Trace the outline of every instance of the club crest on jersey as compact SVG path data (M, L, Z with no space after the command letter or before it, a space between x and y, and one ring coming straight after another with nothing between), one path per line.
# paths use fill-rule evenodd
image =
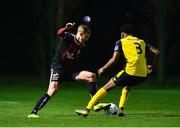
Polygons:
M116 45L114 49L114 51L118 50L119 48L120 47Z
M69 59L73 59L71 60L75 59L74 54L75 53L72 53L66 52L66 57Z

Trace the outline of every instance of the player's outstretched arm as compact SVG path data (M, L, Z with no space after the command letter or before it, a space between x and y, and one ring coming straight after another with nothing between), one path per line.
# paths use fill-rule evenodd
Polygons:
M63 37L65 32L68 30L72 29L74 27L75 23L66 23L65 27L64 28L60 28L57 32L58 37L59 36L62 36Z
M159 58L160 52L158 49L152 46L149 48L149 50L150 52L154 54L154 55L153 59L152 64L148 65L148 73L151 73L153 70L155 66L156 65Z
M98 76L101 76L105 71L113 66L118 60L120 55L119 52L114 52L112 58L102 67L98 70Z

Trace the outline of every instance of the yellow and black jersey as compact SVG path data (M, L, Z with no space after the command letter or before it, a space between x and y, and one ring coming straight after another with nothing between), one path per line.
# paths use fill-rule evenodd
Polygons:
M126 61L125 69L124 69L127 74L135 76L145 77L147 76L147 72L146 55L145 56L146 49L146 45L144 41L144 40L138 38L130 35L116 42L116 44L114 50L115 52L119 52L121 56L122 53L124 57L125 57Z

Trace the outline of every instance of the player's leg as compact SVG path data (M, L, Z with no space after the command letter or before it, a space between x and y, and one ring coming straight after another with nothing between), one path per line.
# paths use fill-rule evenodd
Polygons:
M86 108L82 110L75 110L75 111L78 115L87 116L89 112L95 104L101 100L107 93L108 91L115 87L115 85L112 79L106 84L106 85L97 91L97 92L92 98L89 102Z
M88 82L89 83L88 90L91 97L97 92L97 87L96 78L96 74L88 71L82 71L80 72L75 74L74 77L75 80Z
M124 106L127 100L130 90L131 89L127 86L126 86L122 88L122 91L119 104L119 108L124 108Z
M38 101L34 107L32 111L28 116L28 118L38 118L39 116L37 115L38 111L44 107L52 96L57 92L58 88L60 83L58 82L60 79L59 75L58 73L54 73L52 69L50 80L49 87L47 93L42 96Z
M97 92L93 97L88 104L86 108L90 109L98 102L106 95L108 91L115 87L115 85L112 79L110 80L109 81L104 87L103 87L97 91Z
M117 86L119 86L123 87L122 90L122 91L119 102L119 110L117 114L117 116L121 116L120 117L124 116L124 112L123 112L125 105L126 101L127 103L129 92L130 94L130 86L133 86L139 84L143 82L145 78L134 76L132 76L123 71L119 72L114 78L115 79L113 79Z
M105 86L98 90L98 91L89 102L86 108L82 110L76 110L75 112L79 115L87 116L89 112L95 104L99 101L106 95L108 91L115 87L116 87L117 83L118 85L120 80L121 80L120 78L122 77L120 77L124 72L124 70L123 70L116 75L117 76L112 77L112 78Z
M94 73L87 71L82 71L79 73L78 74L75 78L77 79L75 80L82 80L88 82L89 82L89 86L88 87L89 93L91 97L91 98L96 94L97 90L96 76L95 73ZM96 112L101 110L102 109L106 108L110 106L110 103L97 103L94 107L94 111L96 111Z
M123 116L123 112L124 106L127 100L128 96L130 90L128 86L124 87L123 87L122 92L119 103L119 117L120 115ZM119 86L123 86L125 83L128 84L128 82L126 82L128 79L128 77L124 71L123 69L122 71L120 71L117 75L112 78L113 82L114 80L115 85ZM99 107L99 109L103 109L103 107ZM105 89L108 90L110 89Z
M88 90L91 98L96 94L97 90L97 83L95 82L90 82L88 86Z
M127 73L123 72L125 71L123 70L121 71L115 76L113 78L114 83L118 86L119 86L123 87L119 102L119 110L117 114L119 116L124 116L123 109L124 111L124 106L127 100L129 92L129 87L124 85L129 85L132 81Z
M96 82L96 74L88 71L80 71L80 72L76 74L77 75L73 77L75 77L75 80L84 81L88 82L89 83Z
M124 113L123 112L125 104L127 101L130 90L128 86L126 86L122 88L122 91L119 102L119 107L118 116L124 116Z
M52 96L57 92L58 88L58 82L57 82L54 81L50 83L49 86L47 93L42 96L36 104L33 109L31 113L31 114L28 115L28 118L36 118L37 117L38 119L38 114L37 116L38 111L44 107Z

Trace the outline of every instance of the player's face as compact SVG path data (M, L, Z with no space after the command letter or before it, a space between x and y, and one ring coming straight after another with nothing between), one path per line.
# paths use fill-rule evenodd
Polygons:
M123 32L121 32L121 38L125 38L125 36Z
M121 32L121 39L127 37L129 35L127 33L123 32Z
M78 41L81 43L85 43L87 40L88 42L89 36L87 33L81 32L80 31Z

